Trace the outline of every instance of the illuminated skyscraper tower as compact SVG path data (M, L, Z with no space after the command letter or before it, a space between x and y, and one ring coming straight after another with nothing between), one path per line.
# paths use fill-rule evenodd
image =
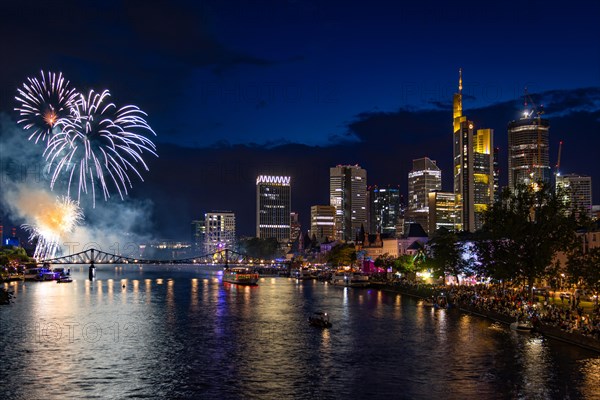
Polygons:
M269 238L276 238L278 242L284 244L288 243L290 239L291 219L291 189L289 176L273 176L259 175L256 181L257 194L257 224L256 231L257 237L264 239Z
M356 234L360 231L361 227L367 229L367 172L358 165L339 165L330 169L330 205L334 206L336 210L335 222L336 230L336 239L348 241L355 240Z
M462 113L462 68L459 72L459 91L453 95L453 125L454 129L453 138L453 159L454 191L456 198L457 216L461 216L457 222L457 229L474 232L483 225L483 214L493 202L494 184L493 139L493 129L479 129L475 131L473 121L469 121Z
M435 191L440 191L442 187L442 182L441 171L434 160L425 157L413 160L413 166L408 175L408 198L407 219L411 222L419 223L423 229L427 232L429 227L429 202L428 197L430 192Z
M549 121L540 117L542 111L536 110L534 105L531 111L525 109L520 119L515 121L511 121L508 125L508 180L509 188L513 191L518 184L530 184L541 181L545 183L549 183L551 178L551 169L549 159L549 130L550 126ZM536 116L532 116L535 112Z

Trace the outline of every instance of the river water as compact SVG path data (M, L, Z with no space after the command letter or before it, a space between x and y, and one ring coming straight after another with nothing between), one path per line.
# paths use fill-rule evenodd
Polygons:
M301 282L287 278L261 278L258 287L240 287L221 282L218 268L190 266L98 266L96 282L87 280L87 267L72 267L73 283L31 282L5 284L15 295L14 304L0 307L0 398L23 399L75 398L231 398L340 399L344 398L401 399L557 399L600 398L600 354L531 334L512 332L506 326L453 310L433 310L411 297L370 289L341 288L315 281ZM309 326L306 317L320 309L329 312L334 327L323 330Z

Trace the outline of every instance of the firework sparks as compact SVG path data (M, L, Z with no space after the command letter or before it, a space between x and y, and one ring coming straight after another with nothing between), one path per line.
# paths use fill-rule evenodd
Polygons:
M66 234L70 233L83 218L83 213L78 204L67 197L64 197L56 199L53 203L45 204L43 208L38 211L34 217L34 224L21 226L30 233L30 241L37 240L37 244L34 254L34 258L41 260L55 257L60 245Z
M27 82L24 83L22 89L18 89L18 94L15 98L21 104L14 110L19 111L21 118L18 123L23 125L24 129L32 132L29 137L29 140L35 139L36 144L40 139L43 141L52 136L52 131L59 119L69 117L78 93L74 88L69 88L69 82L64 79L61 73L54 73L41 71L41 81L37 77L31 78L27 78Z
M122 199L132 185L129 173L133 172L143 181L138 168L149 169L141 154L147 152L157 156L155 144L143 134L155 134L144 118L146 114L136 106L129 105L118 109L108 99L111 94L107 91L96 93L92 90L87 96L81 95L75 104L70 117L57 119L56 124L60 131L49 139L44 155L52 170L51 189L61 174L68 175L68 195L70 194L72 183L77 182L77 199L80 200L82 194L91 191L94 204L96 196L96 185L100 188L106 201L110 196L109 186L114 186Z

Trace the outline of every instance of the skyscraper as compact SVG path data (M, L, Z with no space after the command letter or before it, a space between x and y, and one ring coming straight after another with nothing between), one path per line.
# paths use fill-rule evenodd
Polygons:
M428 193L429 211L429 226L426 228L429 235L433 234L437 229L444 228L453 231L457 229L456 226L457 217L455 203L456 197L454 193L446 192L434 191Z
M461 217L457 228L473 232L483 225L483 214L493 202L494 198L493 129L474 129L474 123L462 114L462 70L459 70L459 92L454 94L453 103L454 128L453 139L454 192L456 196L457 213Z
M358 165L339 165L330 169L330 205L334 206L336 210L336 239L348 241L354 240L361 227L367 228L367 199L366 190L367 172Z
M191 240L192 246L194 251L204 251L204 244L206 228L204 220L193 220L191 223Z
M429 224L428 220L429 210L428 194L432 191L441 190L442 186L442 182L441 171L434 160L425 157L413 160L413 166L408 175L408 196L407 219L411 222L419 223L426 232Z
M311 223L310 232L319 242L323 242L327 240L333 240L335 237L335 220L336 210L334 206L328 205L313 205L311 208Z
M217 212L210 212L205 214L204 218L205 222L204 245L204 249L207 255L224 249L231 249L234 247L236 238L236 231L235 214L229 211Z
M551 169L549 159L549 131L550 125L548 120L540 118L541 112L537 112L537 117L531 117L536 110L530 111L526 109L519 120L511 121L508 125L508 182L510 190L514 190L517 185L522 184L528 185L540 181L547 184L550 183L551 175Z
M569 209L577 215L581 212L585 213L588 217L592 218L592 181L590 176L571 174L559 175L556 176L556 188L562 187L565 190L565 194L568 198L570 205Z
M299 214L296 212L291 212L290 215L290 241L294 241L298 239L301 233L301 224L299 220Z
M379 187L375 185L368 188L369 210L369 224L368 229L370 233L378 233L396 235L396 226L402 211L402 197L398 186L388 185L385 187Z
M256 216L257 220L256 233L258 238L276 238L279 243L286 244L290 241L291 220L290 216L291 202L291 178L288 176L273 176L259 175L256 181L256 195L257 207Z

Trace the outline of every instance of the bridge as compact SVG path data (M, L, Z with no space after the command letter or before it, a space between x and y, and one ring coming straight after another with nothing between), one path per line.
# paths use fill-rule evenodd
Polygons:
M42 260L41 262L45 264L89 264L89 279L93 280L95 276L95 265L100 264L188 264L198 265L222 264L226 267L231 265L242 266L246 265L248 266L260 264L260 260L238 252L228 249L224 249L218 252L181 259L147 259L130 257L122 255L113 254L92 248L84 251L64 256Z

